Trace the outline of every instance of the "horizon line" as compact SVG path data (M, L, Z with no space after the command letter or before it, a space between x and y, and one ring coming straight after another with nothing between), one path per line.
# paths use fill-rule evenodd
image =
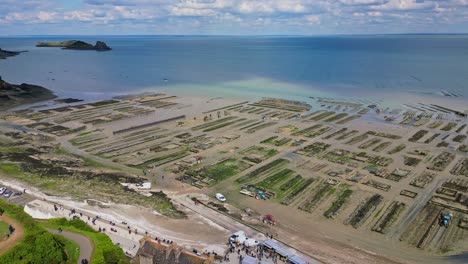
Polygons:
M468 35L468 32L464 33L451 33L446 33L371 33L349 34L288 34L4 34L0 34L0 37L25 37L48 36L112 36L163 36L186 37L194 36L213 37L310 37L333 36L381 36L404 35Z

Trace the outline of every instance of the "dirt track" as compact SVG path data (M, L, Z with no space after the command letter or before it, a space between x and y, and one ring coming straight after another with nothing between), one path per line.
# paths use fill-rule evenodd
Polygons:
M1 221L5 221L7 223L11 225L15 228L15 230L11 236L6 240L0 242L0 255L6 252L10 249L15 246L18 241L23 237L24 233L24 231L22 227L16 222L5 214L3 214L0 218Z

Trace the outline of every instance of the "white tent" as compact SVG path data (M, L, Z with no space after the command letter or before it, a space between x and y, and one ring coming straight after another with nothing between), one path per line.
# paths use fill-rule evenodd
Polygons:
M241 264L257 264L257 259L253 257L249 256L244 256L246 257L243 257Z

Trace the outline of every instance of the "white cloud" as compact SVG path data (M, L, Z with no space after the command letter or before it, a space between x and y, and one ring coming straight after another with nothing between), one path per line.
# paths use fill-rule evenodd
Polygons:
M325 28L329 31L352 33L347 30L346 26L361 25L354 29L358 31L374 23L380 23L383 31L387 28L393 28L404 25L403 29L410 29L408 25L426 23L426 28L430 31L432 27L443 20L444 25L468 23L468 0L84 0L82 5L66 6L65 1L49 0L0 0L0 32L7 32L9 27L18 27L33 24L37 27L41 25L60 24L67 27L75 25L77 29L88 27L92 28L95 24L106 25L112 24L114 28L125 27L129 28L136 24L145 24L149 28L164 28L169 31L172 26L182 28L185 22L190 27L196 23L199 28L208 27L221 29L227 24L232 28L245 28L248 32L249 26L270 26L278 28L288 25L296 29L301 30L311 24L321 24L320 28ZM178 24L170 24L176 20Z
M321 20L320 22L320 16L316 15L308 15L304 17L307 22L307 23L312 24L320 24Z
M381 5L373 5L370 7L371 9L382 10L399 10L403 11L412 10L416 10L430 8L435 6L434 2L430 1L405 0L388 0L388 1Z

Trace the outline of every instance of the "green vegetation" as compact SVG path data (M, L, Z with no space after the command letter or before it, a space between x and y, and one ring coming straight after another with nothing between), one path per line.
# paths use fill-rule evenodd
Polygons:
M282 184L277 190L276 196L278 199L282 199L284 196L286 192L287 192L295 186L299 185L299 183L303 181L303 178L299 175L298 175L293 178Z
M246 125L248 126L241 127L240 130L243 130L260 124L264 121L259 121L257 122L256 122L252 124Z
M69 41L55 42L38 42L36 45L36 46L41 47L64 47L69 46L78 41L76 40L67 40Z
M260 143L264 144L268 144L276 146L281 146L285 145L291 141L293 140L289 138L284 138L277 140L278 136L274 136L269 138L268 138L260 142Z
M91 103L89 104L90 106L99 107L110 105L110 104L114 104L119 102L121 101L115 100L103 100L105 101L94 102L96 103Z
M339 193L337 198L328 209L324 212L324 216L328 218L335 218L338 212L343 206L350 197L353 192L352 190L346 189L344 191Z
M399 152L406 148L407 147L403 144L397 146L396 147L388 152L388 154L394 154Z
M5 222L0 220L0 241L3 240L4 237L9 234L9 224Z
M245 183L251 180L251 179L269 171L271 171L281 167L289 163L289 161L284 159L277 159L251 172L236 180L237 183Z
M457 126L457 123L455 122L451 122L447 123L443 128L440 129L444 131L449 131L453 129L453 128Z
M293 134L299 131L299 128L295 126L291 125L286 125L288 126L283 126L278 129L281 131L283 131L288 130L289 132L289 134Z
M460 133L467 125L468 124L464 124L460 126L456 131L458 133Z
M329 184L325 183L321 183L321 184L317 186L314 190L315 190L314 194L305 201L299 208L299 209L310 213L311 212L317 207L319 203L325 199L330 195L336 190L334 187Z
M79 157L85 162L85 166L90 167L96 168L109 169L113 170L120 171L120 169L116 167L112 166L106 165L95 160L91 158L85 157Z
M255 133L257 131L270 126L275 125L278 123L276 122L268 122L270 123L266 123L260 124L257 126L252 127L247 130L246 133L250 133L248 134Z
M246 168L241 168L241 166L237 163L242 162L232 158L228 159L211 166L205 167L198 173L204 177L207 177L221 181L233 176L239 173L245 169Z
M281 202L281 204L288 205L292 203L297 197L298 196L310 186L315 180L315 179L310 178L306 180L302 180L291 188L292 190Z
M263 180L256 184L256 187L261 188L267 189L271 189L278 184L295 173L293 170L289 169L284 169L280 171L275 173Z
M363 203L357 207L353 213L350 216L346 223L351 225L355 228L358 228L361 224L365 222L368 217L374 212L378 205L382 202L383 198L381 195L375 194Z
M350 116L344 119L337 122L337 124L344 124L353 120L361 117L361 115L352 115L354 116Z
M252 146L240 152L240 154L245 155L243 159L247 160L254 163L261 163L262 161L267 159L277 154L278 152L277 150L259 146Z
M203 132L207 132L219 129L236 123L241 121L245 121L246 119L244 118L240 118L242 119L237 119L233 121L228 122L215 125L203 130Z
M136 166L133 167L135 167L143 169L147 168L148 165L154 165L155 167L183 158L190 154L184 148L184 150L164 155L158 157L145 162Z
M5 152L16 153L23 152L23 149L15 147L0 147L0 152Z
M217 126L226 122L230 121L234 119L238 119L236 118L238 117L230 116L218 120L206 123L193 127L192 128L193 131L204 129L213 126Z
M324 122L334 122L344 117L348 116L348 114L346 113L340 113L325 120Z
M78 176L59 177L56 175L46 175L40 176L33 174L24 172L18 164L14 163L4 163L0 165L0 171L11 177L26 183L40 188L48 194L57 196L64 195L79 199L87 199L99 197L100 201L111 201L117 203L121 203L132 204L151 207L163 215L174 218L184 218L185 214L175 208L170 199L166 197L164 193L155 193L151 196L147 197L125 188L119 183L118 179L102 178L97 177L93 178L82 178Z
M325 112L320 114L316 116L311 118L310 120L315 121L319 121L328 117L335 114L335 112L331 112L333 111L329 112Z
M302 135L307 137L309 133L323 126L324 125L318 124L312 126L299 131L295 131L295 132L291 134L295 136L300 136Z
M84 222L78 219L68 220L64 218L58 219L51 219L41 224L44 227L56 229L60 227L64 230L77 233L84 235L88 237L92 240L95 247L90 263L97 264L122 264L129 263L122 249L115 245L107 235L98 232L93 229ZM50 263L57 263L55 262L47 262Z
M22 208L5 202L0 199L0 206L5 212L9 216L21 225L24 230L24 234L20 241L15 246L0 257L0 263L13 263L17 264L28 263L77 263L79 250L76 244L60 236L52 234L42 228L34 219L24 212Z
M18 175L22 173L22 169L20 168L18 164L12 163L4 163L0 164L0 171L1 171L6 174L13 175Z

